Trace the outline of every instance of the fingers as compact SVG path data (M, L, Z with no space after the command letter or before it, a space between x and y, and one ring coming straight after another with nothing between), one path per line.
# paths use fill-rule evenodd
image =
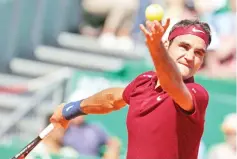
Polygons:
M65 129L67 129L69 125L69 121L65 120L61 123L61 126Z
M50 123L56 123L57 121L53 118L51 116L50 121Z
M151 33L147 30L143 24L140 24L140 30L143 32L147 39L150 37Z
M50 118L49 121L52 123L57 123L59 118L59 116L58 115L54 113Z
M65 130L68 126L69 121L61 117L52 116L50 119L50 122L56 127L60 126L64 128Z
M146 21L146 26L149 30L151 33L155 33L155 30L154 25L155 27L154 23L150 21Z
M166 31L170 24L170 19L169 17L166 21L166 22L163 28L164 28L164 33Z
M165 25L162 25L161 22L160 22L156 20L152 22L150 21L146 21L146 27L142 24L140 24L140 29L144 34L146 36L146 40L149 41L153 39L154 39L153 35L159 36L163 36L163 35L169 26L170 24L170 19L169 17L166 21Z
M161 23L155 20L154 22L155 26L154 27L156 31L156 33L163 33L164 32L164 28L162 27Z

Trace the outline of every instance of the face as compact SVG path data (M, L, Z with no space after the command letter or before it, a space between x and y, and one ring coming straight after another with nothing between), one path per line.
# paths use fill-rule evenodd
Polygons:
M204 41L204 40L197 36L189 34L185 35L181 35L174 38L172 44L167 47L169 55L174 61L177 64L178 68L181 73L184 80L189 78L193 76L198 70L201 66L203 62L207 46L206 45Z

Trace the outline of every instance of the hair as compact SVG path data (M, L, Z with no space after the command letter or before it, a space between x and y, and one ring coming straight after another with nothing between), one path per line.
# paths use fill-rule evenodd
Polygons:
M209 37L209 41L208 43L210 46L211 40L211 31L210 27L207 23L199 21L200 20L194 20L184 19L186 20L182 20L175 24L172 28L169 34L170 35L176 28L181 27L186 27L195 25L199 25L205 32L208 36ZM172 44L173 40L174 39L170 40L170 45Z

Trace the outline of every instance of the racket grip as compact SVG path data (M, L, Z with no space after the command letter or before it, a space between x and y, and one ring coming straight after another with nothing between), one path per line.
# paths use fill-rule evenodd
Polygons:
M42 139L48 135L54 128L54 125L52 123L48 125L39 135L40 138Z

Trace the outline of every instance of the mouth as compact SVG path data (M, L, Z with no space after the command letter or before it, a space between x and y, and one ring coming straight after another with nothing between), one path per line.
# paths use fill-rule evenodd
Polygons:
M190 69L192 69L192 66L188 65L189 64L179 63L180 64L181 64L189 68Z

